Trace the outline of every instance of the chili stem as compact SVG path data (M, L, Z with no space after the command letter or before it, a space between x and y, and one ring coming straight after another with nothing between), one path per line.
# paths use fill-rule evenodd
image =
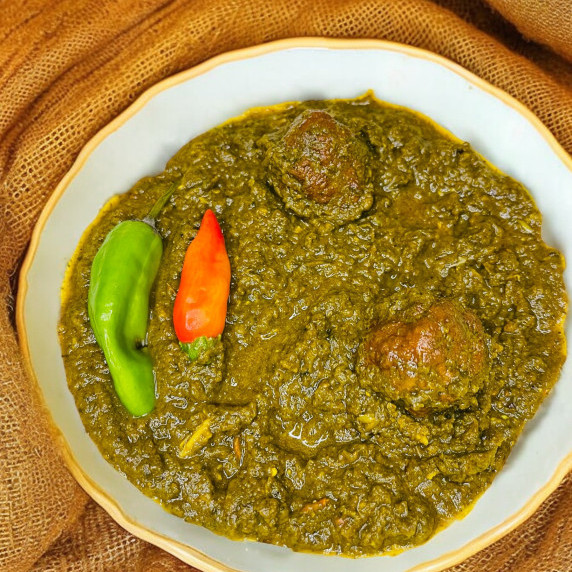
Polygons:
M172 195L177 188L177 182L173 182L164 194L160 196L153 206L144 220L146 223L152 224L159 213L165 205Z

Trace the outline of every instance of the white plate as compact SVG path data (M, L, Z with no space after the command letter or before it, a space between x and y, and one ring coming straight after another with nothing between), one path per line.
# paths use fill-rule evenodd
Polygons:
M141 177L162 171L166 161L189 139L252 107L312 98L354 97L372 88L378 98L420 111L466 141L503 171L521 181L530 190L544 216L544 238L572 260L572 161L538 120L514 99L445 59L422 50L380 41L351 41L297 38L226 54L156 85L87 145L50 200L38 224L21 275L17 314L22 346L61 438L61 446L71 470L82 486L125 528L204 570L284 571L311 572L327 567L330 572L438 570L458 562L502 536L530 515L572 467L572 374L570 360L566 362L559 382L533 421L529 423L501 473L465 519L456 522L422 546L393 557L379 557L355 560L298 553L260 543L231 541L171 515L141 493L105 461L86 434L66 383L57 335L61 285L66 266L82 234L109 197L127 190ZM572 279L570 267L564 275L569 292Z

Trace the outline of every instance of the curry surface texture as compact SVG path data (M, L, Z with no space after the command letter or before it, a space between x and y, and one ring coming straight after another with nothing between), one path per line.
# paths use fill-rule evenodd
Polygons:
M232 538L249 538L302 550L357 556L371 555L417 546L470 507L502 467L526 421L531 418L556 381L565 356L563 325L567 304L563 281L563 257L541 239L541 216L523 186L495 169L469 147L414 112L381 103L368 94L355 100L315 101L255 109L192 140L171 159L162 175L141 180L131 191L112 200L86 233L71 265L64 285L60 337L69 384L85 427L105 458L140 489L175 514ZM106 234L122 219L143 219L157 198L174 182L181 185L155 221L165 249L151 298L147 348L155 367L157 403L151 415L132 418L116 398L105 361L89 324L87 298L91 263ZM219 343L195 363L181 351L172 326L172 312L184 255L207 207L217 213L233 269L226 327ZM187 457L179 454L190 438L193 445Z

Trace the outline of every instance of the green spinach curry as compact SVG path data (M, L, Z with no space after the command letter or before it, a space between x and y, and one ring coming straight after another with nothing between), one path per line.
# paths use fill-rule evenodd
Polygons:
M565 356L563 325L567 304L563 281L563 256L541 239L541 216L524 187L491 166L473 150L413 111L385 104L368 94L355 100L311 101L253 110L192 140L171 159L162 174L139 181L131 191L112 200L85 234L67 273L59 334L69 383L86 430L107 460L139 488L174 514L234 539L248 538L301 550L357 556L372 555L417 546L470 507L502 467L526 421L531 418L556 381ZM156 401L152 413L135 418L122 406L114 390L106 362L89 323L87 301L91 264L107 233L121 221L144 218L153 204L173 185L177 187L153 223L163 242L163 254L150 295L146 348L154 367ZM193 361L182 351L173 327L173 309L186 250L208 208L212 210L222 229L232 273L224 331Z

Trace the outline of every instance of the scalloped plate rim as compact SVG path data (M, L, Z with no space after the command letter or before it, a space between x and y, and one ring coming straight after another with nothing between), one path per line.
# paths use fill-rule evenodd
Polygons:
M340 39L313 37L302 37L285 39L231 51L215 56L193 67L162 80L148 88L127 108L95 134L84 146L70 169L62 179L46 203L34 228L28 250L20 271L16 307L16 322L21 350L24 357L24 365L33 381L41 401L45 406L45 401L31 361L24 318L24 303L28 289L27 276L33 263L43 229L55 206L73 179L80 171L91 154L103 141L144 107L152 98L170 88L206 73L217 67L227 63L257 57L273 52L301 48L320 48L332 50L387 50L431 61L444 67L513 108L528 121L545 140L559 159L572 171L572 160L545 125L526 107L510 95L445 57L423 49L390 41L371 39ZM51 411L46 407L50 423L55 439L67 465L74 477L86 492L121 526L136 536L156 545L184 561L207 572L239 572L192 547L148 529L125 513L120 504L100 488L88 475L74 457L64 436L54 422ZM522 508L504 521L463 546L424 563L409 568L407 572L437 572L459 563L495 542L516 528L531 516L545 499L554 491L572 468L572 450L557 467L549 481L530 498Z

